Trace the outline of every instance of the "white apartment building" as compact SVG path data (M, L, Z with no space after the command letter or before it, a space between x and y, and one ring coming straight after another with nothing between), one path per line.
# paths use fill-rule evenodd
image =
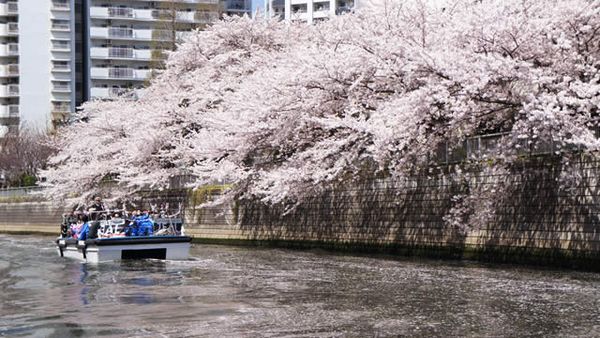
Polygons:
M218 20L221 8L219 0L165 0L159 1L129 0L89 0L88 15L89 31L88 42L89 50L87 76L88 82L83 85L90 89L86 99L103 99L126 95L134 96L139 93L152 75L154 68L159 67L165 56L162 50L171 50L186 32Z
M19 7L17 1L2 1L0 4L0 137L7 133L9 129L16 128L19 123L19 31L18 23Z
M135 96L141 92L156 68L160 68L165 56L164 50L171 50L184 34L193 29L199 28L218 20L221 14L238 15L251 14L251 0L0 0L0 139L10 130L23 127L41 130L47 130L64 121L84 102L91 99L108 99L123 95Z
M353 10L356 6L357 0L284 0L284 17L286 21L302 21L311 24L318 21L327 19L329 17ZM275 12L277 10L278 6L277 0L272 0L270 1L277 5L271 5Z
M52 127L52 122L63 118L73 111L75 106L74 76L74 17L73 4L75 0L0 0L0 74L0 137L10 130L21 126L44 131Z
M76 18L80 11L80 1L74 0L50 0L50 27L49 31L50 47L50 65L44 70L40 64L38 74L48 74L50 78L50 92L51 110L50 114L39 113L36 120L41 121L46 117L47 123L51 126L66 120L79 104L76 97L76 76L77 60L82 57L76 54L76 35L77 31ZM24 78L22 88L23 93L31 93L31 100L22 103L23 110L34 111L40 104L33 99L36 92L33 83L34 79L29 80ZM28 60L27 67L41 60L37 55L24 49L22 53L22 58ZM27 8L36 7L32 4L37 0L20 0L25 2ZM34 116L29 114L24 117L29 121ZM36 39L32 35L32 45ZM48 34L48 29L43 33ZM27 96L23 96L24 101ZM39 34L42 35L42 29Z

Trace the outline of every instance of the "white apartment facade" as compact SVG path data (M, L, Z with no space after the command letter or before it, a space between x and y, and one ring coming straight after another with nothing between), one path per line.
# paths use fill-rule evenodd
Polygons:
M88 99L107 99L125 95L135 96L140 94L156 67L164 60L164 50L172 49L186 32L218 20L220 12L220 0L168 0L158 1L126 0L89 0L88 14L89 31L88 42L89 50L87 75Z
M0 4L0 137L7 133L9 129L17 128L19 121L19 35L18 25L19 7L17 1L2 1Z
M287 21L302 21L311 24L318 21L323 20L335 15L354 10L358 0L284 0L284 19ZM273 8L273 13L276 13L280 7L279 0L271 0L271 4L269 7Z
M27 128L44 131L53 126L53 121L63 119L75 109L74 72L74 0L0 0L0 138L10 130L23 126Z

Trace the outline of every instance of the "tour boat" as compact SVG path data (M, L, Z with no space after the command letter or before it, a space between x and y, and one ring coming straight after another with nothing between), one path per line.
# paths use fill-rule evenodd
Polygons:
M56 242L59 253L61 257L72 258L93 263L126 259L144 259L148 258L172 260L183 260L188 259L191 240L191 237L185 236L144 236L142 237L121 237L90 239L84 241L80 241L70 238L58 238Z
M184 260L188 258L191 244L191 237L184 235L182 219L159 219L155 222L159 230L157 235L151 236L125 236L119 235L119 230L125 223L123 219L100 220L99 235L96 239L79 240L68 237L59 237L56 241L58 252L61 257L71 258L92 263L129 259L152 259L175 260Z

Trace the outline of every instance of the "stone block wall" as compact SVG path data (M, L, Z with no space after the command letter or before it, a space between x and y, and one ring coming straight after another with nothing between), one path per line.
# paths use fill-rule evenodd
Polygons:
M65 207L54 205L49 202L41 202L36 202L0 203L0 232L11 233L38 233L50 235L58 235L60 232L60 225Z
M290 211L282 205L267 205L257 202L242 201L231 207L201 208L190 205L187 210L187 227L190 232L202 238L251 240L265 242L308 242L371 248L390 248L394 251L435 250L452 251L454 256L479 258L486 256L505 257L517 255L535 261L541 256L543 260L579 258L597 260L600 255L600 198L598 194L600 171L600 162L589 158L577 157L568 162L563 159L541 157L510 165L505 171L488 173L485 169L494 163L479 163L462 167L459 174L454 168L439 168L435 174L419 175L399 185L388 179L368 180L362 183L336 187L309 198ZM492 211L483 225L460 227L450 225L446 218L456 203L455 196L470 196L487 199ZM484 205L486 201L472 200L474 208ZM472 215L467 214L463 216L466 223ZM486 194L471 194L486 189Z

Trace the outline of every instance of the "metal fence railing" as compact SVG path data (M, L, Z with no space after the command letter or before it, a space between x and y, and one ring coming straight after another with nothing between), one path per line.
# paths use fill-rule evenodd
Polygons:
M16 198L23 197L34 196L41 192L44 188L37 186L33 186L29 187L24 187L2 188L0 190L0 199L7 198Z
M504 138L513 137L508 133L497 133L477 136L468 138L460 144L456 144L448 142L442 143L432 159L432 162L443 164L453 163L476 160L483 160L496 157L502 149L500 148L509 141L515 149L516 153L523 156L535 156L571 152L577 152L584 149L580 146L576 145L570 146L565 146L553 141L540 141L530 144L529 139L516 140L512 139L508 140Z

